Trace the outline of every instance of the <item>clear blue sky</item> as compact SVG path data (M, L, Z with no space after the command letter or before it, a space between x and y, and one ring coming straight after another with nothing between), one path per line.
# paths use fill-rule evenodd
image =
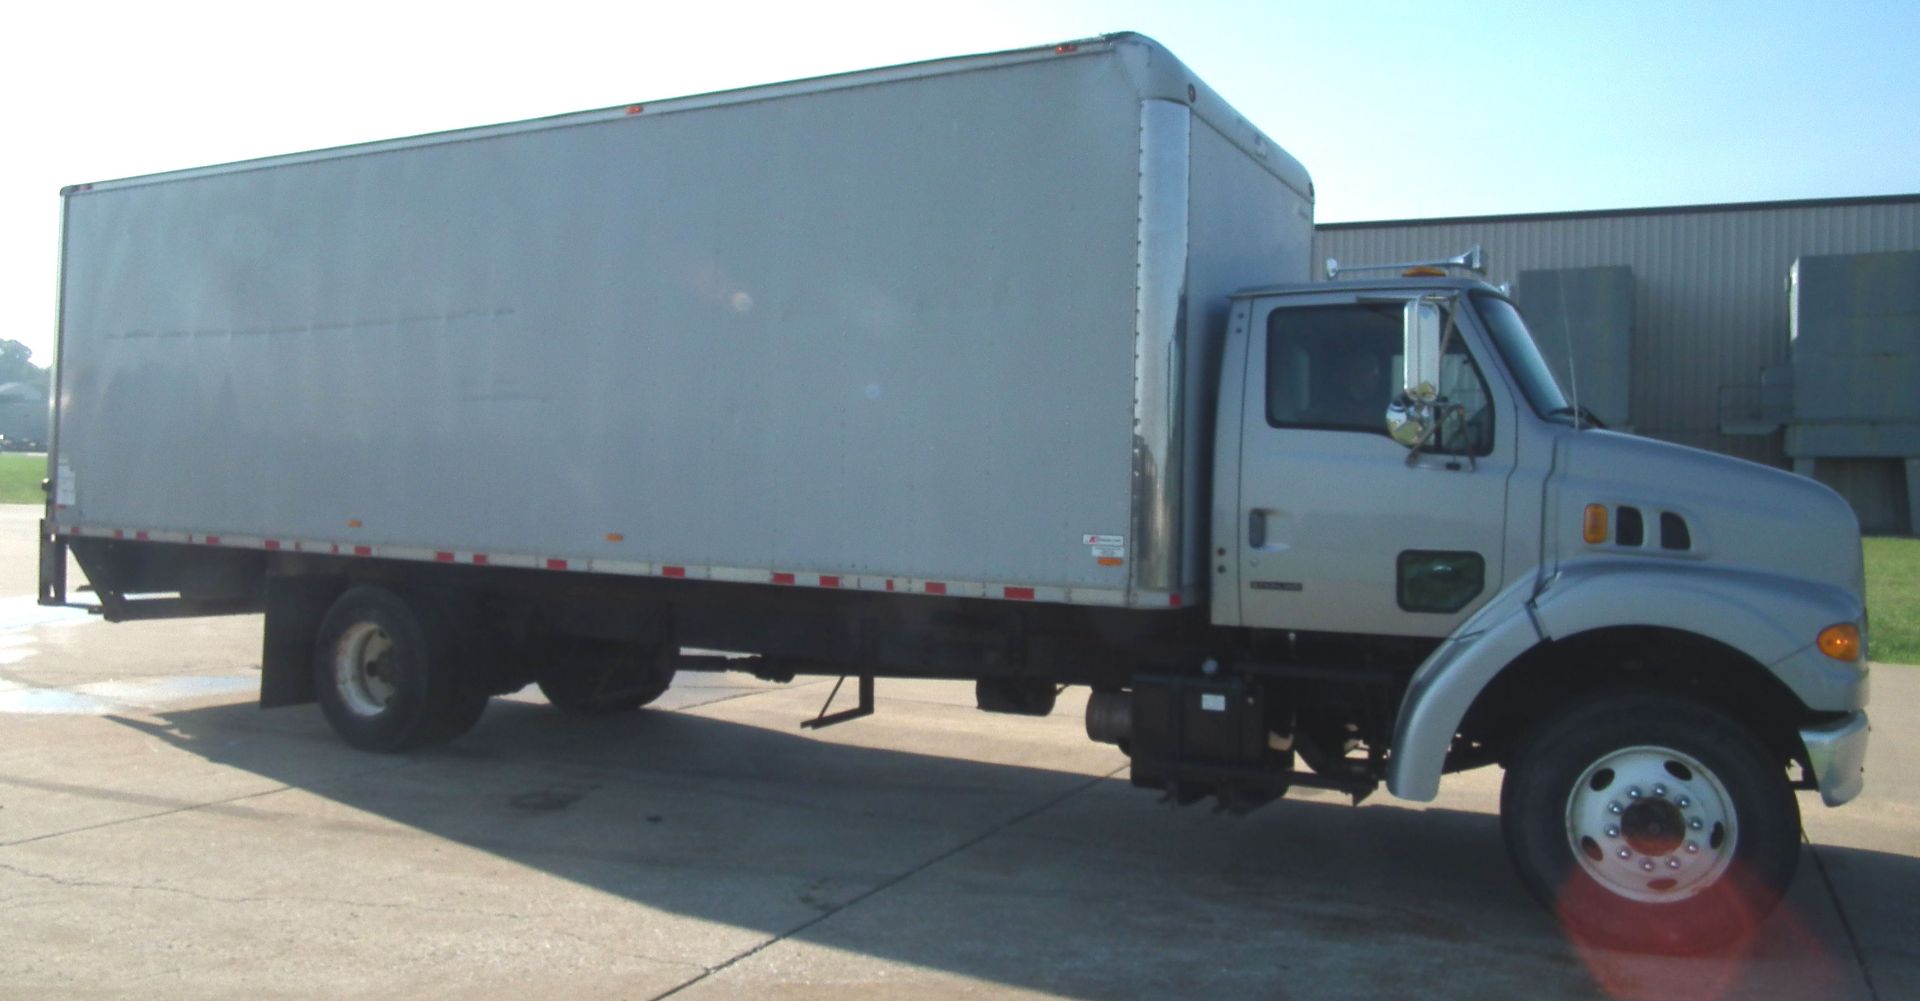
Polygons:
M1124 30L1155 36L1313 172L1320 222L1920 192L1920 0L1859 3L1418 3L990 0L986 2L645 3L332 1L313 5L195 1L14 5L0 15L0 80L10 141L0 164L0 336L25 341L43 364L51 355L61 185Z

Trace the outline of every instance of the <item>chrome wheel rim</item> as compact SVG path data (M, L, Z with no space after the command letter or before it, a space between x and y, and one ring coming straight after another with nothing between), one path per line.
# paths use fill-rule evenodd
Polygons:
M1738 845L1737 817L1730 796L1718 778L1695 758L1669 748L1639 746L1613 751L1586 767L1568 798L1565 827L1574 859L1586 873L1612 893L1640 902L1673 902L1692 898L1715 884L1728 870Z
M386 710L396 691L392 670L394 644L388 633L380 626L370 623L357 623L347 629L336 645L333 676L336 689L344 706L357 715L365 717L376 716Z

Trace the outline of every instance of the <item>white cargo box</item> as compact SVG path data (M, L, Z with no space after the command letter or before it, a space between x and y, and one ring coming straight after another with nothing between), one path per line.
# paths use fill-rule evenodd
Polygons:
M1194 602L1205 582L1204 461L1227 292L1242 285L1307 278L1312 200L1306 173L1150 40L1127 34L1065 46L980 56L82 186L67 190L54 462L57 527L63 533L407 559L1155 607Z

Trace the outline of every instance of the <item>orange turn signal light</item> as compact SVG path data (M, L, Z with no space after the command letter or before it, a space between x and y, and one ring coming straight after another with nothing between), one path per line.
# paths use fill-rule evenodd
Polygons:
M1583 523L1583 538L1586 543L1596 545L1606 542L1608 538L1608 512L1606 506L1599 504L1589 504L1584 508Z
M1862 652L1862 644L1860 630L1854 623L1842 623L1827 627L1819 633L1816 643L1821 652L1834 659L1851 662L1859 659Z

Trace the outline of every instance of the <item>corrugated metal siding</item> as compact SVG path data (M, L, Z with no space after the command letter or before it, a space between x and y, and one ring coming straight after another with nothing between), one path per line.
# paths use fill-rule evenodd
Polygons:
M1521 270L1621 265L1633 268L1637 287L1630 401L1632 425L1642 434L1777 465L1786 465L1781 435L1735 436L1720 432L1718 403L1721 386L1757 386L1762 368L1788 362L1787 270L1800 255L1920 250L1920 195L1905 198L1722 206L1609 214L1337 224L1316 229L1315 264L1331 256L1351 265L1450 256L1478 243L1486 247L1489 282L1516 282Z

